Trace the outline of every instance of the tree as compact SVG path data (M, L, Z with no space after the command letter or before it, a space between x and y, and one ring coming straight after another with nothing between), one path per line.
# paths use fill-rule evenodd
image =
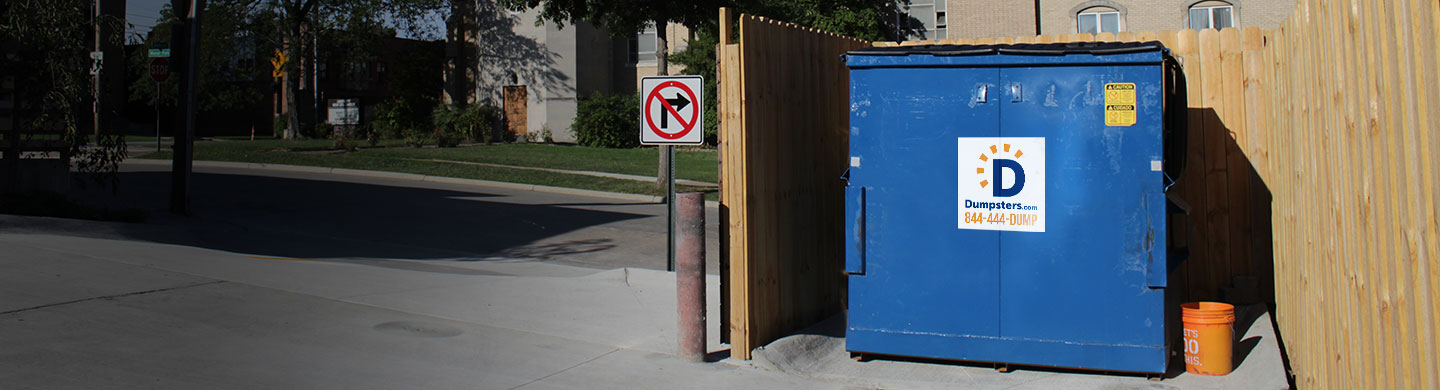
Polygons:
M739 0L737 5L739 12L760 15L859 39L874 41L880 41L889 39L902 40L893 36L896 31L897 0ZM914 26L916 21L907 16L901 16L907 21L901 23L901 27ZM910 0L898 0L908 4Z
M261 11L273 15L279 22L279 44L285 56L290 59L285 66L285 72L293 77L286 77L284 88L288 97L299 97L299 75L303 74L314 77L310 69L301 69L301 62L314 61L312 46L317 32L332 30L372 30L376 26L389 24L414 36L433 36L437 32L425 22L426 17L446 8L447 0L263 0ZM285 100L288 121L284 134L287 139L296 138L301 125L299 99L290 98Z
M896 7L890 0L842 0L838 1L802 0L743 0L733 5L740 12L765 16L856 38L875 41L887 39L894 30ZM683 73L701 75L706 83L707 96L715 96L717 81L716 45L720 42L716 18L696 22L692 28L692 38L686 49L673 55L675 62L685 67ZM717 126L716 99L707 99L705 109L706 143L718 142ZM739 29L731 29L738 36Z
M90 19L91 2L87 0L13 0L0 3L0 70L0 77L13 77L14 107L12 114L12 131L5 136L13 147L5 153L7 184L14 184L18 173L18 148L21 132L54 134L63 140L81 172L98 173L101 179L112 176L125 155L125 145L116 134L102 134L92 142L86 133L78 128L78 117L89 110L85 103L91 96L89 71L92 65L89 54L94 25L76 22ZM123 31L121 19L99 14L94 20L112 31ZM117 45L121 40L121 34L109 36Z
M666 1L646 0L496 0L503 7L517 12L540 7L540 19L536 21L537 26L548 20L560 27L582 21L605 27L614 37L629 37L641 32L648 26L655 26L657 34L657 75L668 75L668 32L666 28L671 22L693 27L715 18L718 7L729 1L723 0ZM657 182L657 186L665 186L668 181L669 149L661 146Z
M262 99L262 95L254 86L256 67L253 60L264 53L272 53L277 45L269 36L275 27L273 20L250 9L250 0L210 0L206 7L205 24L201 38L199 85L204 85L197 97L198 113L251 107ZM141 47L129 59L133 80L130 99L160 107L174 106L179 82L166 82L156 88L148 73L148 51L159 41L169 41L171 30L179 22L167 3L162 9L156 25ZM170 42L171 48L183 43ZM176 74L171 76L172 80L183 76Z

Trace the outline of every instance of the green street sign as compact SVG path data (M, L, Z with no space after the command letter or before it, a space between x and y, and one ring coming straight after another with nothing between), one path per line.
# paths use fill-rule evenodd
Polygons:
M148 57L153 58L167 58L171 56L170 54L169 41L163 41L158 39L151 43L151 47L148 51Z

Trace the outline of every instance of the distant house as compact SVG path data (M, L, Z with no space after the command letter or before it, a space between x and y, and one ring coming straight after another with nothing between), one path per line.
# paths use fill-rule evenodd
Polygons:
M595 94L636 93L641 77L656 74L656 35L653 27L638 36L614 38L607 29L584 22L561 26L548 22L537 26L538 8L516 13L499 9L489 0L478 0L474 9L454 9L447 25L450 40L446 50L445 101L487 104L502 108L505 114L505 129L520 137L547 131L556 142L574 142L575 136L572 127L580 99ZM684 47L689 31L677 23L668 27L669 47L672 53ZM680 68L671 63L671 74L679 72Z
M1294 0L912 0L901 8L902 13L910 16L915 25L909 39L946 39L1113 32L1130 32L1255 26L1265 28L1276 28L1290 13L1294 5Z

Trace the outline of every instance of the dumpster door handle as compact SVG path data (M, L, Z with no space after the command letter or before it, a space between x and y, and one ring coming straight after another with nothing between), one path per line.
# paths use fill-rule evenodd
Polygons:
M1010 88L1012 96L1012 102L1023 102L1022 85L1018 82L1010 84Z
M865 275L865 242L866 238L865 229L865 192L863 186L846 186L845 191L846 200L845 207L846 234L845 263L845 273L853 275Z
M1142 205L1146 212L1147 220L1147 228L1144 245L1147 258L1146 277L1147 285L1151 288L1164 288L1168 286L1168 279L1170 267L1168 244L1168 203L1166 199L1167 194L1160 192L1148 192Z
M978 86L976 102L979 103L986 103L988 96L988 84L981 84Z

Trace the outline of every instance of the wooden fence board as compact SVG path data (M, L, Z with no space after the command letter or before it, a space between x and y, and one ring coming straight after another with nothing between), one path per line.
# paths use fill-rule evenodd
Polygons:
M1237 29L1225 29L1221 31L1221 62L1223 110L1221 116L1225 135L1226 159L1226 189L1228 193L1228 207L1230 242L1232 252L1229 263L1230 275L1256 275L1251 259L1251 239L1254 235L1250 228L1250 192L1251 167L1240 146L1245 144L1249 129L1245 128L1244 80L1243 57L1244 43L1241 31Z
M1395 271L1397 286L1398 318L1401 339L1406 340L1397 359L1402 360L1403 384L1404 388L1418 388L1415 381L1420 375L1415 369L1417 363L1433 360L1434 356L1420 356L1416 342L1418 335L1414 276L1416 269L1414 249L1412 243L1414 229L1417 225L1412 210L1417 210L1417 195L1421 190L1416 186L1421 180L1416 163L1420 158L1414 143L1418 138L1415 132L1418 126L1414 92L1415 84L1414 66L1407 66L1406 60L1414 56L1409 37L1413 32L1411 26L1412 12L1407 1L1387 1L1389 25L1392 29L1394 56L1391 62L1397 78L1391 93L1398 117L1393 116L1399 129L1392 136L1396 137L1395 172L1398 182L1396 196L1396 215L1399 221L1395 243L1398 260Z
M1219 53L1221 49L1219 31L1215 30L1199 31L1200 60L1198 64L1204 76L1201 85L1201 114L1204 118L1204 169L1205 196L1208 202L1205 209L1204 222L1209 238L1206 243L1213 259L1231 259L1229 206L1225 200L1229 195L1228 188L1226 151L1228 139L1223 117L1225 110L1223 95L1224 77ZM1226 284L1225 277L1230 274L1230 265L1223 261L1205 261L1201 266L1205 271L1202 284L1206 289L1198 292L1199 296L1191 298L1219 299L1219 292L1215 289Z
M1437 251L1437 233L1440 229L1440 216L1437 211L1440 201L1437 197L1438 175L1436 158L1440 127L1440 115L1433 108L1440 104L1440 76L1435 72L1440 72L1440 41L1433 38L1440 35L1440 5L1428 0L1411 0L1415 22L1410 44L1417 50L1410 65L1418 77L1415 83L1418 114L1418 138L1412 143L1420 152L1419 175L1421 179L1417 213L1421 217L1414 233L1418 268L1413 275L1416 279L1418 301L1417 308L1434 308L1440 305L1440 275L1437 271L1440 255ZM1424 357L1433 357L1440 353L1440 329L1435 328L1440 322L1435 309L1431 309L1416 320L1422 333L1418 340L1419 354ZM1440 370L1422 370L1421 388L1440 388ZM1427 47L1435 51L1425 56Z
M1379 60L1377 94L1372 103L1378 103L1379 107L1377 119L1379 156L1387 156L1377 161L1375 173L1380 181L1378 195L1379 219L1381 231L1380 242L1386 243L1396 234L1395 201L1393 196L1396 186L1393 158L1395 151L1394 139L1392 135L1395 131L1393 99L1390 92L1394 87L1395 78L1388 59L1394 54L1390 46L1392 40L1384 1L1372 2L1366 4L1379 30L1373 43ZM1397 369L1400 365L1398 357L1402 348L1398 343L1399 330L1394 318L1396 313L1394 262L1379 263L1379 331L1385 338L1381 360L1384 366L1385 388L1398 388ZM1381 249L1379 258L1395 259L1396 253L1392 245L1377 245Z
M1424 181L1434 178L1425 175L1433 172L1425 166L1432 152L1424 148L1425 144L1421 134L1427 131L1432 114L1425 107L1429 100L1422 89L1434 75L1424 73L1426 66L1420 59L1426 58L1421 48L1426 45L1414 38L1431 29L1425 19L1428 15L1427 9L1421 4L1402 0L1398 5L1402 8L1401 14L1410 16L1403 27L1405 38L1400 41L1406 52L1400 65L1409 78L1406 90L1407 128L1405 144L1408 150L1407 171L1411 179L1406 194L1409 199L1406 203L1409 210L1406 237L1407 257L1411 258L1406 277L1411 289L1412 303L1412 315L1410 319L1416 342L1411 344L1419 364L1435 356L1432 346L1436 327L1428 308L1433 308L1435 304L1429 295L1429 281L1425 278L1434 259L1430 257L1423 245L1426 226L1430 224L1424 218L1428 200L1425 196ZM1433 374L1422 371L1415 376L1417 387L1424 387ZM1431 41L1435 36L1428 36Z
M1340 168L1335 177L1337 194L1336 227L1356 226L1355 205L1358 199L1357 192L1346 190L1358 186L1353 161L1364 156L1359 155L1356 146L1355 119L1349 107L1354 107L1352 94L1333 96L1330 118L1338 143L1333 160ZM1336 242L1336 274L1350 277L1339 279L1335 296L1338 304L1344 307L1339 311L1343 334L1355 335L1366 328L1358 321L1363 315L1363 297L1353 283L1347 283L1356 276L1355 271L1360 265L1358 254L1362 244L1357 242ZM1347 85L1354 81L1352 67L1347 58L1338 58L1329 65L1329 71L1336 85ZM1343 28L1327 30L1332 44L1337 50L1353 50L1352 34L1343 34ZM1346 386L1355 387L1360 386L1357 380L1362 376L1352 375L1361 372L1364 361L1346 360L1344 367ZM1364 353L1357 342L1338 344L1336 349L1347 355ZM1332 11L1328 18L1334 26L1343 26L1348 14ZM1336 10L1344 9L1341 3L1328 4Z
M1205 264L1215 258L1208 244L1210 235L1206 223L1208 211L1205 180L1206 174L1205 116L1203 115L1202 82L1206 75L1201 65L1201 56L1197 30L1184 30L1175 34L1174 52L1185 65L1188 109L1187 166L1176 189L1191 205L1192 211L1186 222L1193 224L1194 237L1190 238L1191 260L1182 263L1180 272L1185 289L1180 293L1187 301L1202 295L1198 292L1210 282L1200 276L1205 275Z

